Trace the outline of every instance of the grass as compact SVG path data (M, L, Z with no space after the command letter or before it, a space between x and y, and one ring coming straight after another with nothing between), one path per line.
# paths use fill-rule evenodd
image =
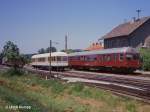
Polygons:
M11 71L7 72L0 72L0 112L17 112L15 111L22 112L149 112L150 106L147 104L127 98L124 98L116 96L108 92L106 92L97 88L91 87L86 86L81 83L78 83L68 84L64 82L57 80L47 80L41 79L32 74L11 75ZM9 105L23 105L21 106L27 105L31 106L31 110L24 109L20 109L14 110L4 108Z

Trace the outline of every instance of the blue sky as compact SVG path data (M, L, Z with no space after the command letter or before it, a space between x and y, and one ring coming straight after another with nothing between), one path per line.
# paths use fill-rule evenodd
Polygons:
M102 36L108 32L113 28L119 24L123 23L125 19L129 21L132 17L137 16L136 9L142 9L140 16L150 16L150 0L0 0L0 50L1 50L6 41L10 40L17 44L20 49L22 53L35 53L39 49L48 47L50 39L54 41L60 43L54 46L59 49L64 49L64 38L67 31L69 36L68 39L68 47L73 49L84 48L88 47L91 43L96 41Z

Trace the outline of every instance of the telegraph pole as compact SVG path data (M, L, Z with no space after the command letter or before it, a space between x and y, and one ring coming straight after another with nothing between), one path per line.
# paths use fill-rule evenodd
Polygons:
M51 77L51 54L52 50L51 52L52 46L52 40L50 40L49 53L49 74Z
M67 43L68 35L65 35L65 51L67 54Z

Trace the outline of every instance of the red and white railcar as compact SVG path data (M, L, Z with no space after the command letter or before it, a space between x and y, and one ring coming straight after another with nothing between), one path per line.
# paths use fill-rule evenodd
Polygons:
M130 71L130 72L135 70L141 67L139 52L135 49L130 47L123 47L121 48L104 49L102 50L90 51L78 52L69 54L69 65L71 68L88 69L92 68L103 69L109 69L121 71L120 70Z

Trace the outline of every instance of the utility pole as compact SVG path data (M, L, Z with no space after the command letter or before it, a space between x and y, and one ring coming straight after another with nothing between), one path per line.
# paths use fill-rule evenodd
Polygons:
M140 18L140 14L141 10L139 9L137 10L136 10L138 17L138 21Z
M65 35L65 52L67 52L67 43L68 35Z
M49 53L49 74L51 77L51 60L52 62L51 58L51 54L52 50L51 52L52 46L52 40L50 40Z

